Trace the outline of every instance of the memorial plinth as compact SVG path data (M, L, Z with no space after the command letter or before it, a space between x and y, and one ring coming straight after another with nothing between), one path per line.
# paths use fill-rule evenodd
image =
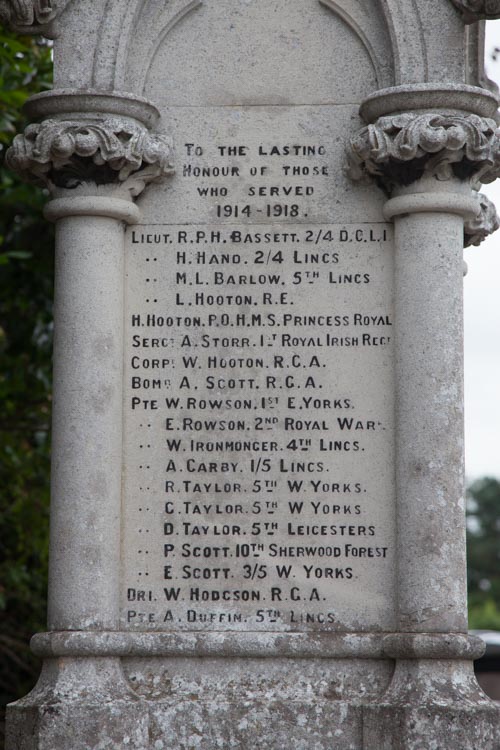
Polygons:
M51 544L48 632L34 636L31 647L45 662L35 691L10 707L8 749L295 747L306 750L493 749L499 745L498 710L476 685L471 662L482 653L481 640L467 635L463 482L462 297L464 244L477 244L498 225L495 209L476 190L498 173L497 97L483 86L477 20L494 11L470 2L438 1L426 13L414 3L308 0L171 2L47 3L39 2L30 14L7 2L12 24L54 36L55 90L30 99L26 110L34 122L10 147L8 165L51 190L45 216L57 224Z

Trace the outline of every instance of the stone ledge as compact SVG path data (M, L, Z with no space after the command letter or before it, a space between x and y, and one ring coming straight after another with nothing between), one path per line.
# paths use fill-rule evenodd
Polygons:
M30 644L34 653L42 657L160 657L282 658L357 659L477 659L484 653L484 643L480 638L464 634L361 633L338 633L313 635L305 633L233 633L221 632L199 633L136 633L112 631L100 632L56 632L35 634Z
M379 90L368 96L362 103L360 107L360 114L365 123L372 123L381 117L409 111L423 111L427 112L435 110L442 112L452 111L475 114L481 117L493 118L498 108L498 99L492 92L480 87L454 83L431 82L427 83L402 85Z
M60 117L64 119L93 119L95 115L128 117L139 122L149 129L154 128L160 119L160 114L156 106L146 98L127 92L108 92L91 89L56 89L40 93L30 97L24 105L23 110L27 117L34 120L47 118L56 119Z

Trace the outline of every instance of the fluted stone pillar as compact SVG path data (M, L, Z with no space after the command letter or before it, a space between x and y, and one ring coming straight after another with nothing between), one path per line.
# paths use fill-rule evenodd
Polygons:
M463 464L463 272L462 250L465 243L478 242L497 224L490 205L471 188L480 179L492 179L497 168L499 141L486 94L468 87L441 87L433 92L432 85L392 89L373 95L360 110L369 124L352 142L351 175L357 180L371 176L389 196L383 214L395 227L395 268L394 283L395 317L397 582L398 632L386 639L387 653L397 660L394 675L387 692L374 707L365 707L365 735L381 750L416 750L423 747L462 748L488 747L496 738L497 710L476 685L471 661L482 652L467 635L467 614ZM442 101L442 110L427 109L434 102Z
M87 112L85 121L76 119L80 95L53 93L31 101L30 108L36 114L53 116L40 124L30 125L23 136L17 136L7 156L7 164L28 179L47 186L53 197L44 210L47 218L56 222L56 256L52 475L48 631L104 633L117 630L121 531L124 231L127 224L137 223L141 214L133 199L151 182L171 172L169 139L149 133L146 126L156 116L152 105L131 98L105 95L113 115L95 113L88 119L88 100L80 102L81 110ZM47 655L38 685L32 693L9 708L8 748L70 747L72 735L76 747L96 747L105 725L108 739L117 748L127 735L131 749L147 746L147 722L139 699L132 693L123 676L119 658L90 653L68 658ZM27 733L26 722L33 724Z

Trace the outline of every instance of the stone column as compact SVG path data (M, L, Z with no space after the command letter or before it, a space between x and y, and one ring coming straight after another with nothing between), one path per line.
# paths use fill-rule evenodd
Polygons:
M48 627L50 631L117 631L120 553L122 446L123 314L124 227L139 220L140 212L134 201L147 184L171 172L169 139L149 133L146 126L156 114L152 105L113 95L99 99L98 106L107 99L114 116L89 111L88 97L80 103L87 119L77 120L78 94L52 93L30 103L31 110L56 116L27 128L24 135L17 136L7 155L7 165L27 178L49 188L52 198L44 210L47 218L56 222L55 326L51 520ZM11 708L8 747L22 747L20 737L30 737L48 747L67 746L73 730L80 743L92 748L106 723L111 738L116 727L116 742L130 731L131 747L144 747L146 726L137 698L131 692L122 675L119 659L90 654L67 659L47 658L37 688ZM60 720L45 723L39 712L50 704ZM39 722L36 731L26 732L23 726L27 720ZM104 716L113 702L114 719ZM145 115L139 120L142 105Z
M114 198L99 207L106 215L96 215L96 199L84 197L57 199L47 206L46 216L56 221L56 263L53 401L52 483L48 621L50 631L113 629L118 627L118 598L119 592L122 424L123 293L120 281L123 274L123 221L130 223L140 214L134 204Z
M395 224L395 276L394 281L396 336L395 360L396 372L396 446L398 598L398 625L400 632L466 632L466 588L465 521L463 475L463 370L462 252L465 219L473 219L477 211L477 200L468 188L455 179L440 183L430 177L420 181L418 188L428 188L424 193L411 193L411 186L386 203L385 216Z
M439 91L443 111L425 110L437 96L425 86L392 89L370 97L360 110L370 124L352 141L351 174L355 179L374 178L390 197L383 214L395 224L395 291L396 451L398 632L386 638L386 653L397 660L393 681L377 707L366 709L366 735L382 750L404 747L409 750L427 746L472 748L485 746L494 737L495 708L481 692L474 679L471 660L480 654L481 648L467 635L467 618L463 465L463 367L462 252L464 241L477 241L495 226L496 217L471 187L471 180L494 178L499 145L495 122L488 118L488 95L466 87ZM482 737L468 728L472 706L486 717L481 725Z

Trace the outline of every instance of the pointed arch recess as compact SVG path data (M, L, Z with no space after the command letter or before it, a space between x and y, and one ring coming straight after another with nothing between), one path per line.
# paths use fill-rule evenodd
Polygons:
M174 0L159 4L157 0L106 0L95 50L92 78L92 86L101 90L127 90L141 95L151 65L156 53L167 35L185 16L202 6L204 0ZM380 88L406 83L424 82L428 79L426 49L416 0L317 0L325 7L341 18L361 41L371 59ZM64 8L73 0L62 0L60 7Z
M373 24L373 13L367 13L365 6L357 0L352 0L348 3L344 0L319 0L320 3L341 18L360 40L367 51L374 68L379 89L393 85L392 64L392 56L388 55L385 24Z

